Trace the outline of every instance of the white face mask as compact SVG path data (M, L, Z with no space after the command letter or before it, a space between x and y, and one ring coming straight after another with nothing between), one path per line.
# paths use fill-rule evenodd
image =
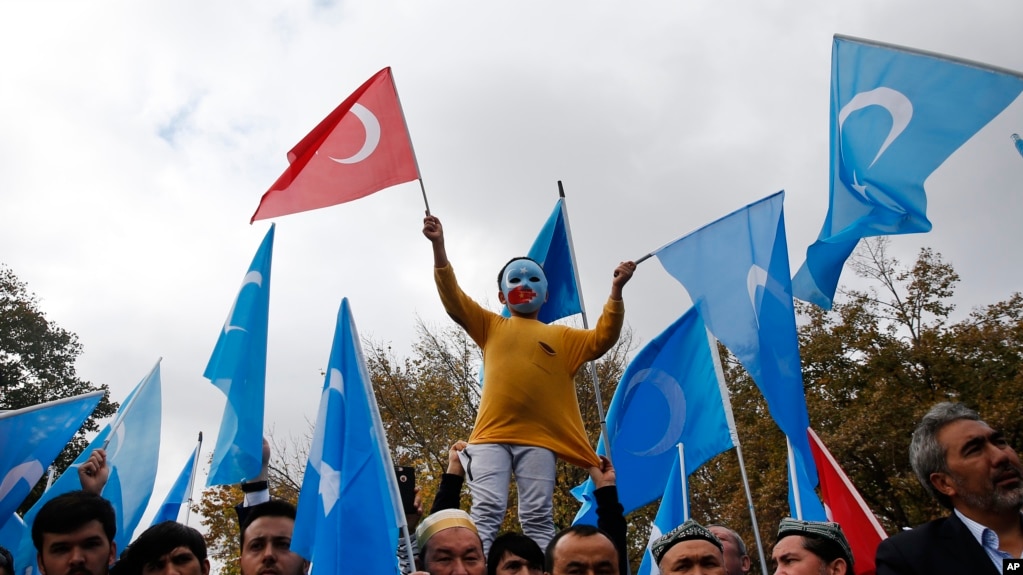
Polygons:
M541 267L531 260L522 259L511 262L505 270L501 284L501 291L508 306L515 312L528 315L537 312L546 300L548 287L547 279Z

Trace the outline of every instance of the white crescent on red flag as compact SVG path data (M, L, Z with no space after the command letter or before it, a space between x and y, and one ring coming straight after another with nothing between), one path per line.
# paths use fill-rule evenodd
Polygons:
M809 443L817 468L822 497L829 520L839 524L849 543L853 553L855 575L872 575L876 572L875 565L876 550L880 543L887 535L858 492L814 431L808 427Z
M371 77L323 120L288 153L289 166L264 195L250 222L340 204L364 197L388 187L418 179L419 171L389 66Z

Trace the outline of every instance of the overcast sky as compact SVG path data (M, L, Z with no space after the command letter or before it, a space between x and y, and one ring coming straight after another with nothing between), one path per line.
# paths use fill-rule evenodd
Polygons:
M357 0L350 2L156 0L151 2L14 0L0 6L0 258L36 293L48 318L78 335L85 349L77 368L84 379L108 385L119 402L162 356L165 413L160 477L153 501L158 503L192 449L197 430L205 431L204 462L216 439L224 398L201 374L268 222L247 223L261 196L286 166L286 152L360 84L384 66L392 66L432 210L446 225L448 252L467 293L496 304L494 274L509 257L525 253L556 200L558 179L564 182L587 308L593 321L608 294L612 269L746 204L784 188L791 265L795 271L819 231L827 209L830 52L836 32L941 53L1023 71L1023 4L1017 0L955 1L814 1L514 2ZM282 436L304 433L315 415L338 306L348 296L361 334L407 354L418 316L432 326L448 326L432 282L430 245L421 235L423 200L412 182L342 206L279 218L272 274L266 424ZM894 255L910 263L921 246L934 247L960 272L959 311L1005 299L1023 284L1018 246L1023 242L1023 160L1012 147L1010 134L1023 131L1023 102L1017 100L927 181L932 233L893 239ZM640 344L652 338L689 307L687 294L653 259L641 265L625 292L627 320Z

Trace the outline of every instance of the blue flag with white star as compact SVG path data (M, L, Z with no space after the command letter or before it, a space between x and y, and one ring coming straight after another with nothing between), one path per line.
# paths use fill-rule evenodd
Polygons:
M813 490L817 483L817 475L806 432L809 422L804 392L791 286L783 210L784 192L778 192L701 228L653 252L668 273L683 284L712 334L737 357L763 394L772 417L790 440L795 452L804 520L825 520L824 510Z
M794 296L829 310L831 306L844 263L862 237L925 232L932 228L926 214L925 180L951 155L1015 100L1023 89L1023 78L1019 74L904 48L835 35L832 58L830 149L831 175L829 210L817 241L808 248L806 261L793 279Z
M77 396L56 400L0 414L0 470L0 519L12 516L52 463L90 415L103 397L103 390Z
M275 226L271 224L244 278L237 297L223 326L214 350L203 375L226 395L227 400L207 480L207 486L238 483L258 475L261 469L265 398L265 383L271 268Z
M677 449L670 472L667 476L658 510L651 527L648 543L640 566L636 575L659 575L660 571L652 556L651 549L652 544L663 535L685 522L685 508L688 504L685 500L682 487L683 475Z
M105 426L69 468L58 478L25 515L25 522L30 525L43 505L58 495L82 488L77 468L88 459L94 450L105 446L110 476L101 494L113 505L117 521L115 542L119 551L127 547L147 508L155 482L160 448L162 401L160 362L143 378L121 404L113 421ZM30 539L19 548L15 562L21 566L35 566L35 550Z
M734 446L705 326L695 306L680 317L641 350L625 370L611 400L606 419L619 499L627 514L655 500L662 495L673 460L677 459L677 443L685 444L686 469L695 470L716 455ZM592 480L588 479L572 491L583 503L574 523L596 524L595 503L590 495L594 488ZM602 438L596 451L608 454Z
M317 420L299 500L291 549L312 562L313 573L330 574L349 572L354 564L364 573L397 573L396 551L400 526L404 520L394 472L387 450L386 439L347 298L341 304L324 384Z

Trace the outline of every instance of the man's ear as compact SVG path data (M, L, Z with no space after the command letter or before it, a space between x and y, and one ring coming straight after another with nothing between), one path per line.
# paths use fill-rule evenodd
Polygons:
M825 573L828 575L851 575L848 563L844 558L836 558L829 563L825 568Z
M302 571L307 575L308 575L311 563L307 560L303 560L302 567Z
M740 562L741 564L741 570L745 573L750 571L752 565L751 558L747 555L743 555Z
M209 575L210 567L210 563L208 559L209 558L202 560L202 575Z
M506 305L507 305L507 301L505 295L503 291L499 291L498 294L498 299L501 304Z
M46 575L46 569L44 568L41 551L40 553L37 553L37 565L39 570L42 575Z
M936 472L930 475L929 479L932 485L938 492L950 497L957 493L956 489L948 473Z
M111 541L110 544L110 550L107 563L108 566L113 564L117 559L117 555L116 551L117 547L115 542Z

